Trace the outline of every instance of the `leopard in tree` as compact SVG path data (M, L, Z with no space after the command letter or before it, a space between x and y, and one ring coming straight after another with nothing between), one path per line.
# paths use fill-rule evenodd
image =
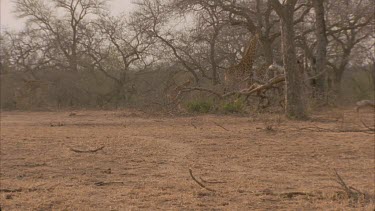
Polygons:
M247 48L244 55L238 64L232 66L225 70L225 76L224 78L226 85L232 88L238 89L239 88L244 88L248 86L249 84L249 79L251 79L253 65L256 58L257 49L258 49L259 36L257 33L255 36L251 37Z

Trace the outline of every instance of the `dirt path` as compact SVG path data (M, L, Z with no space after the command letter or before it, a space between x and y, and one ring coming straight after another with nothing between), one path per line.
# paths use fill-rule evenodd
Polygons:
M169 118L148 117L131 111L77 111L75 116L67 112L1 112L0 187L0 204L3 210L206 210L264 210L293 209L374 210L374 204L369 198L354 203L347 198L334 180L332 169L336 169L348 184L371 195L374 188L375 144L374 135L363 132L341 132L345 130L356 130L363 129L354 112L350 110L334 110L314 115L311 121L301 122L290 121L271 115L241 117L208 115L204 116ZM217 191L212 192L200 187L189 175L189 167L193 170L194 176L206 186ZM93 153L78 153L71 150L92 150L102 146L105 148ZM367 113L363 119L373 125L373 113Z

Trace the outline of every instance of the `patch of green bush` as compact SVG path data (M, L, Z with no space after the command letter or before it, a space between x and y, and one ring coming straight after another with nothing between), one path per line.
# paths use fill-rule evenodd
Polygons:
M189 112L200 113L206 113L210 112L213 108L213 106L212 102L204 101L193 101L188 103L187 102L187 107Z
M235 100L237 101L231 102L224 104L222 108L223 108L224 112L229 113L239 113L243 112L245 106L243 101L239 100Z

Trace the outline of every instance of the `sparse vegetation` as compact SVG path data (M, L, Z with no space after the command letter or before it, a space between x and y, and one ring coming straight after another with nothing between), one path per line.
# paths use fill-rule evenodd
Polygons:
M280 120L278 115L268 115L268 123L261 115L257 118L228 115L215 116L211 115L175 118L155 116L130 110L112 111L84 111L80 110L72 117L69 112L16 112L1 112L1 173L0 202L3 210L16 210L23 208L34 210L46 209L61 210L107 210L107 208L125 210L131 207L142 210L165 209L183 209L187 207L191 209L259 210L373 210L375 205L372 192L375 188L373 180L374 143L372 134L361 132L361 126L354 110L340 110L321 112L312 116L313 121L307 122ZM337 126L336 118L340 112L345 113L346 127L356 127L357 132L341 132L337 130L328 130ZM50 127L50 121L65 122L63 127ZM336 168L341 180L322 163L326 161L330 168ZM375 119L372 113L363 117L365 121L372 123ZM190 175L189 169L194 170Z
M245 103L240 99L238 99L232 102L225 103L222 107L223 111L226 113L240 113L244 112L245 107Z
M213 103L209 101L190 101L192 102L188 102L187 105L188 111L194 113L209 113L213 108Z

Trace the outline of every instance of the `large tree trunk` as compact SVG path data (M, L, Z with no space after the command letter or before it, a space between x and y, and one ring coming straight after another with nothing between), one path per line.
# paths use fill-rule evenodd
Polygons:
M352 48L344 50L344 51L343 55L339 64L338 67L334 67L334 81L333 79L334 84L333 91L334 91L333 98L336 102L338 100L341 95L341 88L342 78L344 74L345 69L348 63L350 54L351 53L351 49Z
M334 91L333 98L335 101L338 100L341 94L341 85L342 77L344 72L344 68L341 67L341 64L339 68L335 70L334 77L334 81L333 79L334 84L333 91Z
M372 68L369 70L372 70L372 78L373 90L375 90L375 62L373 62L371 66L370 64L370 68Z
M316 90L317 97L322 99L327 100L327 73L325 72L326 66L327 42L326 27L324 15L324 6L323 4L324 0L313 0L313 5L315 12L315 22L317 43L316 50L316 60L315 69L316 74L320 74L316 79Z
M294 40L295 36L294 31L294 8L296 4L297 0L287 0L283 5L277 0L270 0L274 8L281 20L281 33L282 45L283 61L285 70L286 82L286 99L285 108L286 114L289 118L300 119L306 119L307 115L306 106L304 101L303 80L303 75L302 70L299 69L299 65L297 63L295 44Z
M273 64L273 54L272 41L266 38L262 38L261 36L260 40L262 44L262 49L263 47L266 63L267 67L268 66L272 64ZM273 71L274 70L270 70L270 71L267 76L269 80L270 79L274 77L275 75Z

